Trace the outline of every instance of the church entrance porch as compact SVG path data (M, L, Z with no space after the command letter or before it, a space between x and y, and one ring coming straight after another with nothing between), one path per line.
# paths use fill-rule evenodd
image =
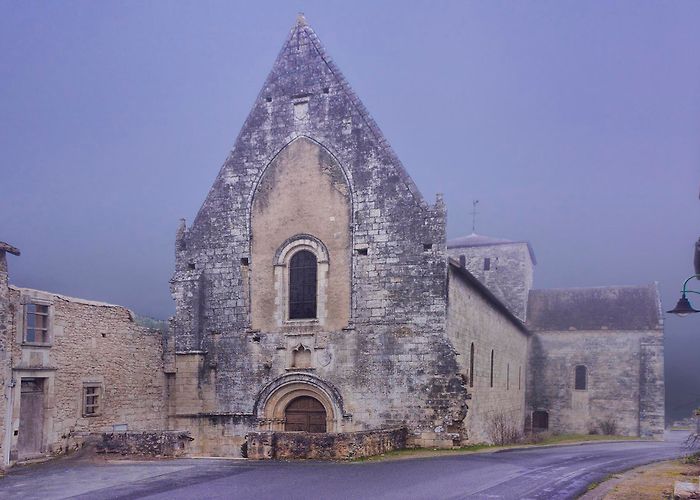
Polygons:
M315 398L308 396L301 396L290 402L285 411L285 431L301 431L315 433L322 433L326 432L326 412L324 406Z
M344 424L351 421L352 417L343 410L342 397L335 387L311 373L299 371L288 373L272 381L262 388L256 399L253 412L257 419L259 431L326 433L339 432L347 429Z

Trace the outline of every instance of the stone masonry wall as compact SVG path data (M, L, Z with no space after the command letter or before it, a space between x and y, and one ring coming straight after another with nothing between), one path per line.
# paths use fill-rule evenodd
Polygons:
M407 443L407 430L403 427L399 428L332 434L297 432L253 432L247 435L247 457L255 460L268 459L314 459L337 460L353 459L377 455L405 448Z
M6 428L7 404L10 398L11 388L7 382L11 379L11 373L10 358L8 350L8 332L10 331L12 323L12 315L8 277L7 259L5 251L0 250L0 387L2 387L2 394L0 394L0 467L7 466L6 462L8 455L6 445Z
M525 322L527 308L528 294L533 285L534 266L529 251L528 244L524 242L515 242L459 248L448 248L448 255L458 261L463 254L466 262L465 267L497 296L502 300L515 315ZM484 270L484 258L490 258L490 270Z
M97 432L111 432L115 426L133 431L166 429L166 399L163 366L162 333L138 325L128 310L123 307L71 298L51 293L12 287L10 296L15 310L12 327L12 359L15 381L12 425L14 432L19 430L21 380L26 377L43 379L44 400L43 453L58 453L64 451L82 440L82 436ZM31 345L23 342L24 320L24 305L38 300L50 306L50 342L45 345ZM85 383L100 386L100 407L96 416L83 416L83 392ZM17 446L17 431L12 438L13 449Z
M468 402L469 408L465 422L469 443L489 443L494 441L490 428L494 416L505 415L508 423L519 431L523 431L525 413L526 375L528 344L528 336L501 312L472 284L451 268L449 284L448 331L458 353L459 366L465 378L469 380L471 344L474 344L474 376L469 388L471 398ZM491 388L491 353L492 349L494 353L494 380Z
M96 453L131 455L140 455L156 457L180 457L188 454L188 444L192 440L187 432L177 431L148 431L144 432L111 432L99 434L99 440L96 444Z
M549 412L549 427L552 432L587 433L592 430L599 431L601 422L610 421L615 423L619 434L633 436L662 438L664 425L663 373L663 331L565 331L535 332L533 336L528 383L528 400L531 411L542 410ZM576 365L586 365L588 377L586 390L576 390L574 386Z

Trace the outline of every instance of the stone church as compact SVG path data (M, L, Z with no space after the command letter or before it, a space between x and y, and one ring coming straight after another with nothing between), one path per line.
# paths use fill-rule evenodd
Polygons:
M186 448L190 454L266 457L302 456L325 457L355 456L408 445L447 447L494 440L494 423L500 420L517 431L598 432L602 424L621 434L660 438L664 427L663 322L656 285L559 290L533 290L535 255L529 243L471 235L446 241L446 209L441 198L425 200L379 129L302 16L291 31L199 213L189 226L182 220L175 241L176 267L170 286L177 310L166 330L151 329L125 308L8 286L5 256L14 247L0 246L0 332L5 393L2 449L6 464L34 455L66 451L85 434L140 431L186 431L192 440ZM84 352L87 360L71 362L73 350ZM106 362L116 356L129 360L129 366Z

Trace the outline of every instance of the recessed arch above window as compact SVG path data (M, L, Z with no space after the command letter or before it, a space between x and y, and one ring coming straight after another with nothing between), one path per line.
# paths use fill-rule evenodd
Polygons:
M327 248L318 238L308 234L300 234L284 241L275 254L274 261L274 270L277 295L276 302L276 316L278 324L282 325L286 322L309 321L323 323L326 317L326 295L329 260Z

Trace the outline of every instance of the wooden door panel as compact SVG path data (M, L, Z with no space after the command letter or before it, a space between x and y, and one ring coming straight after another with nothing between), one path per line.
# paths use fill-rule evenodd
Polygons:
M43 432L44 408L43 379L21 380L20 411L20 417L17 447L18 447L18 454L20 459L38 455L42 452Z
M326 432L326 413L322 404L314 398L307 396L303 396L295 399L288 405L285 414L286 419L285 428L286 431L299 431L319 433Z

